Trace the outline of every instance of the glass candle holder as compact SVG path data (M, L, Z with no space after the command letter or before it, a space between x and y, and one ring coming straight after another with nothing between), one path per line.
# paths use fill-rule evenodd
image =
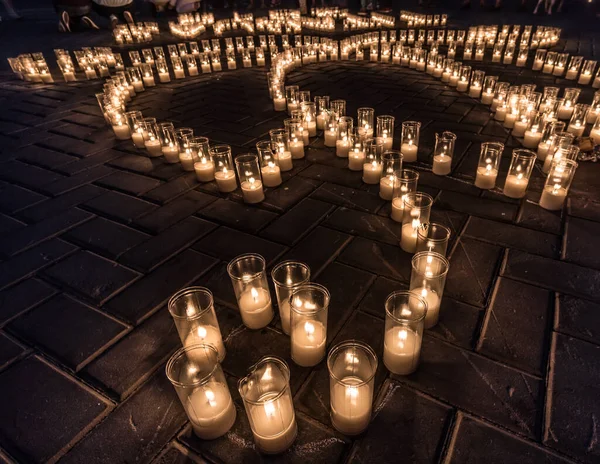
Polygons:
M179 291L172 296L168 303L168 308L173 319L183 346L188 347L199 344L210 345L217 349L219 363L224 360L226 352L214 307L213 294L205 287L189 287Z
M454 150L456 138L456 134L446 131L442 133L436 133L436 141L434 149L433 162L433 166L432 170L435 175L446 175L451 173L451 166Z
M116 139L121 140L126 140L131 138L131 131L129 126L127 122L127 118L125 114L118 111L114 111L109 114L110 123Z
M233 425L236 419L236 410L223 372L219 362L218 352L214 346L206 344L196 344L183 347L173 354L166 365L166 375L174 387L193 428L195 434L201 439L210 440L215 439L227 433Z
M577 103L574 107L573 113L570 120L569 124L567 128L567 132L572 133L574 136L579 137L583 136L584 131L586 127L587 116L590 108L590 106L586 104Z
M564 73L567 63L569 55L568 53L559 53L557 56L554 68L552 74L555 76L562 76Z
M472 72L470 85L469 92L469 96L472 98L479 98L481 94L484 82L485 72L480 70L476 70Z
M297 287L293 290L289 301L291 313L290 329L291 347L291 356L295 363L304 367L316 366L324 358L327 338L327 318L330 295L328 290L322 285L308 283Z
M269 131L272 149L277 159L281 171L284 172L293 169L293 165L292 156L289 145L288 129L273 129Z
M380 190L379 194L382 199L387 200L393 200L393 194L396 181L395 173L402 170L402 155L399 151L391 150L389 151L384 151L381 157L382 163L382 176L379 183L380 185Z
M281 322L284 333L290 335L291 310L291 296L294 290L310 281L310 268L304 263L292 261L285 261L280 263L272 270L271 275L274 284Z
M457 86L457 90L461 92L465 92L468 90L471 74L471 67L469 66L462 66L460 70L459 81L458 79Z
M346 115L346 101L344 100L332 100L330 103L330 109L333 116L336 119Z
M433 252L424 251L414 255L412 259L412 269L410 283L410 291L426 301L427 307L424 323L425 328L428 329L438 324L440 307L444 289L447 274L449 270L449 262L443 255Z
M273 100L274 110L277 111L285 111L287 107L287 102L285 94L284 85L282 82L277 82L272 85L271 90Z
M357 127L361 127L365 129L367 137L373 137L374 131L374 109L372 108L362 107L364 108L358 108L357 113Z
M291 85L289 86L285 86L285 93L288 113L292 112L291 111L299 109L299 103L298 98L299 86L295 85Z
M587 114L586 121L589 124L594 124L597 120L600 113L600 91L596 91L594 94L593 100L590 106L589 110Z
M261 174L263 183L267 187L278 187L282 182L281 171L278 165L277 159L273 151L272 152L271 142L269 140L256 143L257 150L261 167Z
M303 116L303 120L305 128L308 132L309 137L314 137L317 135L316 112L316 105L312 102L308 102L304 101L306 102L301 102L301 109Z
M504 104L506 99L508 95L508 91L510 84L506 82L497 82L495 88L495 92L494 97L492 100L490 110L495 111Z
M589 84L592 78L597 62L594 60L586 60L583 64L581 70L580 76L578 82L581 85L585 85ZM596 77L594 84L594 89L600 87L600 78Z
M162 146L159 129L155 118L144 118L143 123L143 127L144 145L150 157L157 157L162 155Z
M452 65L452 68L448 83L450 87L457 87L460 78L460 74L462 66L462 63L458 62L454 62Z
M304 128L301 120L291 118L283 121L287 132L288 144L288 149L293 159L300 159L305 157L305 151Z
M235 163L244 202L251 204L258 203L264 200L264 194L258 156L253 154L243 154L245 155L240 155L235 158Z
M546 57L546 55L547 51L543 49L538 49L536 52L533 63L532 70L537 71L542 70Z
M427 311L427 303L423 298L409 291L395 291L387 297L385 304L386 318L385 323L383 363L391 373L398 375L408 375L415 371L419 363L425 318Z
M498 80L498 76L485 76L483 84L483 89L481 97L481 102L484 104L490 105L494 99L495 87Z
M296 439L297 433L297 427L294 408L290 386L290 369L284 360L273 356L268 356L260 359L238 383L238 389L242 398L257 449L261 452L267 454L278 454L288 449Z
M505 184L503 191L505 195L511 198L523 198L526 194L527 189L530 177L534 167L536 158L536 154L530 150L520 149L515 149L512 153L512 157Z
M317 96L314 97L316 116L316 122L318 130L324 130L328 119L328 115L330 96Z
M348 166L350 170L355 171L362 171L364 166L366 157L365 152L364 141L365 143L364 134L364 129L355 127L353 130L353 134L351 138L351 147L348 154Z
M562 103L558 108L557 118L560 120L568 120L572 117L575 105L576 105L581 91L581 89L577 88L568 88L564 90L564 99Z
M161 123L159 126L162 145L162 153L167 163L172 164L179 162L179 147L174 127L172 123Z
M358 435L366 429L371 418L374 388L374 379L378 365L377 357L373 349L366 344L355 340L349 340L336 345L331 350L328 356L327 363L330 380L330 394L331 416L332 425L340 432L346 435Z
M497 142L487 142L481 144L481 149L475 181L475 186L481 189L494 189L498 173L499 164L504 148L504 144Z
M417 245L418 231L422 224L428 223L433 202L433 198L429 195L425 193L416 192L406 194L404 198L404 211L402 223L402 229L400 245L403 250L409 253L415 253Z
M193 165L194 161L189 143L189 141L193 136L193 129L189 128L178 128L175 132L178 142L180 152L179 153L180 162L184 170L189 171L194 171Z
M525 67L526 65L527 60L529 52L529 49L527 45L522 45L519 49L517 56L517 61L516 66L519 67Z
M417 232L417 252L425 251L438 253L445 256L451 234L451 232L449 228L443 225L436 223L427 223L420 226Z
M583 61L583 56L573 56L570 60L567 70L566 79L571 80L576 80L582 65Z
M554 134L560 132L564 131L566 125L564 122L556 121L545 123L544 127L541 140L538 146L537 156L540 160L544 161L547 156L549 150L552 143L553 138Z
M542 208L553 211L562 210L578 164L574 160L566 159L562 159L552 164L544 186L539 204Z
M418 172L410 169L402 169L394 172L395 179L392 203L390 216L394 221L402 223L404 214L404 202L407 195L417 191L417 186L419 174Z
M324 136L324 146L329 147L336 147L337 137L337 132L338 122L339 118L334 111L330 110L328 113L328 118L325 125Z
M232 159L231 148L229 145L216 145L210 148L210 153L215 167L215 171L214 175L217 186L220 192L224 193L228 193L236 190L237 186L235 171Z
M575 136L568 132L557 132L553 135L542 169L542 171L547 174L549 171L552 163L566 154L570 154L573 153L567 149L572 146Z
M343 116L338 118L337 125L336 156L341 157L348 157L349 150L352 146L353 123L353 119L351 117Z
M416 162L417 160L420 132L421 123L414 121L406 121L402 123L401 132L401 154L402 152L404 162Z
M273 310L265 271L266 265L264 258L257 254L244 254L233 259L228 265L227 269L233 286L241 316L244 325L250 329L260 329L268 325L273 317Z
M550 74L551 74L554 68L554 65L556 61L558 55L557 52L548 52L546 55L545 61L543 67L543 73Z
M209 182L214 180L215 166L210 154L209 138L196 136L189 139L188 141L194 161L194 168L198 181L203 182Z
M383 115L381 116L377 116L376 121L376 136L381 139L383 146L383 151L388 151L392 149L393 143L394 129L395 117L388 115Z
M363 175L362 179L365 184L379 184L382 173L381 155L383 150L382 143L373 138L367 138L364 143L365 155L365 161L363 165Z
M590 132L590 138L592 139L593 143L597 145L600 144L600 117L598 117Z
M524 134L523 146L529 149L536 149L538 146L542 138L542 130L544 126L543 113L534 111L530 112L529 124Z
M559 91L560 93L560 88L556 87L544 87L543 91L542 100L539 107L539 112L544 112L547 106L553 106L555 101L558 97Z

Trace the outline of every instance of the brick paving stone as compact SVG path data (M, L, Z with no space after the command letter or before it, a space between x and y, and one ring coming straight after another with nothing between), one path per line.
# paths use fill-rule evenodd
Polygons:
M58 152L33 145L31 145L16 151L15 155L18 160L45 168L52 169L78 160L77 157Z
M519 462L525 464L534 464L542 462L550 464L566 464L572 462L540 446L485 423L479 420L460 413L455 427L456 431L445 462L450 463L476 464L491 459L495 462Z
M598 236L600 232L600 223L570 216L566 222L565 231L566 240L563 253L564 260L596 269L600 269L600 258L596 256L596 252L600 243Z
M2 369L10 363L20 356L25 352L26 348L3 332L0 332L0 369Z
M40 280L32 278L24 281L6 290L0 292L0 326L13 318L39 304L49 298L56 293L56 290L44 282Z
M44 275L61 285L66 286L91 301L101 304L140 276L137 273L88 251L81 250L76 253L50 267L44 271Z
M600 333L598 329L600 326L597 321L600 314L600 305L587 300L582 299L563 294L559 294L556 299L554 327L556 330L600 345Z
M135 174L124 171L114 171L114 172L104 177L96 182L98 185L125 193L135 195L140 195L160 185L160 181L148 177Z
M22 222L0 213L0 235L6 235L10 232L14 231L16 229L20 229L26 225Z
M331 183L326 182L320 187L314 191L311 197L320 200L337 205L344 206L348 208L374 213L386 202L377 195Z
M10 214L14 212L31 206L41 202L47 198L47 197L27 189L12 184L2 183L0 186L0 211Z
M217 260L191 250L185 250L140 279L131 285L119 295L109 301L106 307L107 311L123 319L137 324L165 303L170 297L174 293L211 269Z
M389 218L384 217L341 207L331 214L323 224L324 225L351 234L360 236L364 238L380 241L392 245L398 245L400 241L402 225Z
M273 209L280 212L285 211L301 201L306 196L316 189L320 184L320 182L310 179L306 179L296 176L286 181L280 186L267 193L263 204L265 207Z
M63 235L64 238L80 246L91 250L110 259L115 259L122 254L131 248L147 240L149 236L139 231L100 217L97 217L70 230Z
M497 282L496 288L489 307L479 343L479 350L493 358L541 376L545 370L547 346L547 329L551 316L552 300L550 292L541 288L504 278L500 278Z
M0 445L19 460L41 462L57 458L62 449L71 445L85 434L99 420L109 407L108 402L92 391L51 366L37 357L31 356L14 364L0 374L0 404L4 420L0 421ZM34 421L23 419L28 417L36 417Z
M203 464L207 462L199 456L194 454L186 448L182 449L176 445L171 445L152 461L152 464Z
M192 190L198 186L199 184L195 173L191 172L186 172L181 175L147 192L144 197L152 201L156 201L162 204L166 203Z
M163 372L156 374L139 390L121 405L62 458L61 463L79 463L83 461L93 463L147 461L157 454L186 421L186 415L175 391ZM105 445L111 442L111 446Z
M600 272L592 269L569 263L541 257L516 250L509 250L502 272L503 275L561 292L597 300L600 287Z
M43 241L47 240L53 237L93 218L91 213L75 208L73 208L54 216L48 218L34 225L17 229L0 237L0 252L6 256L13 256L18 253L28 249Z
M449 406L443 404L394 382L390 383L384 387L375 407L373 419L365 435L356 445L351 458L352 462L370 463L393 462L408 462L431 463L438 462L439 444L442 440L448 423L451 410ZM394 440L388 438L390 429L399 439Z
M10 161L1 164L0 178L17 184L35 191L39 191L50 184L64 178L65 177L46 169L27 164L19 161Z
M597 444L597 419L600 414L597 398L599 393L600 371L597 362L600 346L555 333L551 355L552 359L549 394L545 420L544 443L550 446L575 457L584 462L597 462L600 457L600 450Z
M15 319L7 326L10 331L15 333L20 337L39 347L46 352L71 368L77 371L108 346L123 335L127 329L125 325L86 305L64 295L57 295L34 309Z
M568 211L570 215L589 220L594 221L600 222L600 203L592 201L589 198L573 197L568 199Z
M199 215L215 222L223 224L230 227L250 233L256 233L266 225L278 217L275 213L224 199L218 199L204 208L199 213Z
M561 244L559 238L555 235L522 228L516 226L475 217L472 217L469 221L465 230L465 235L472 237L491 243L507 247L519 249L544 256L554 258L558 257Z
M42 201L19 212L17 216L29 222L38 222L61 213L72 208L77 207L86 202L106 192L99 187L88 184L57 197Z
M320 181L336 184L351 188L358 188L362 186L362 173L351 171L345 168L338 168L322 165L312 165L300 172L300 176L306 177Z
M517 206L501 202L478 198L472 196L450 191L443 191L439 198L436 202L436 206L461 212L476 216L510 222L515 219L518 208Z
M220 262L212 268L211 272L202 276L193 283L193 285L205 286L211 290L216 301L238 311L237 301L232 286L231 280L227 272L227 262Z
M555 212L548 211L528 201L522 202L522 205L516 223L523 226L549 233L556 234L561 234L562 226L560 215Z
M133 222L137 218L148 213L153 210L157 209L156 205L131 196L122 194L117 192L107 191L107 192L84 203L86 208L100 215L115 219L128 224Z
M49 184L39 187L43 192L55 196L63 194L79 187L96 181L112 173L114 169L102 165L100 165L78 173L68 177L64 177Z

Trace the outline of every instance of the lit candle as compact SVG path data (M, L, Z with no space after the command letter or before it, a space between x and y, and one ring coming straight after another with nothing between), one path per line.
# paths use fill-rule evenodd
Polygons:
M190 416L190 421L196 435L202 439L211 440L219 437L228 432L235 422L236 416L236 410L227 386L216 382L210 382L206 385L203 385L193 389L193 391L187 399L186 409L192 410L194 414Z
M575 123L570 123L568 127L567 128L567 132L574 134L577 137L581 137L583 134L585 129L585 125L582 125L580 121L576 121Z
M180 79L185 77L185 73L182 67L174 67L174 71L175 77L176 79Z
M315 137L317 134L317 128L316 121L312 119L311 115L310 114L306 116L306 121L305 121L307 128L309 137Z
M185 152L180 152L179 156L182 168L186 171L194 171L194 167L195 161L194 157L192 153L189 149L189 148L184 151Z
M260 202L264 200L264 194L261 180L257 180L250 176L249 180L245 181L241 183L242 195L245 202L251 204ZM270 306L270 300L269 302L269 308Z
M403 156L403 162L413 162L417 161L417 156L418 148L410 138L409 140L401 145L401 152Z
M154 77L153 75L149 73L145 73L143 77L143 85L147 87L151 87L156 85L155 82Z
M118 140L125 140L131 138L131 134L128 124L123 124L120 120L118 124L113 124L112 126L115 136Z
M335 147L336 145L337 137L337 133L336 128L332 125L330 125L329 129L327 129L324 133L324 145L327 147Z
M166 162L171 164L178 163L179 161L179 151L178 147L174 146L173 142L169 142L169 145L163 146L162 149L162 153L165 158Z
M593 129L590 133L590 138L593 140L594 144L600 144L600 128L596 128L598 129Z
M514 109L511 112L506 114L504 120L504 127L509 128L513 128L518 117L518 110Z
M221 333L219 329L209 325L201 326L194 327L186 338L183 344L184 347L193 346L193 345L202 344L212 345L218 352L218 357L220 362L225 358L226 352ZM188 356L191 360L195 360L191 352ZM200 358L204 357L204 353L200 352L198 357Z
M162 145L160 141L153 136L149 136L151 137L149 139L144 141L145 148L146 148L151 157L158 157L162 155Z
M289 151L291 154L291 158L295 159L299 159L304 158L305 154L305 150L304 148L305 144L303 140L298 140L295 136L294 139L289 142Z
M587 70L580 74L580 76L578 82L581 85L586 85L590 83L591 79L591 73ZM599 78L596 78L596 80L600 80Z
M269 292L265 289L251 287L250 289L243 292L240 296L238 303L242 320L245 326L251 329L259 329L264 327L269 324L273 317L273 311Z
M292 444L296 437L297 433L297 427L293 407L289 405L289 402L276 399L277 393L269 393L264 397L260 399L265 403L252 409L253 425L253 434L255 442L261 451L268 454L276 454L286 450ZM266 376L269 371L265 371ZM269 382L266 378L264 382Z
M401 246L403 250L410 253L414 253L416 251L417 239L418 238L417 231L421 224L420 220L414 216L414 214L411 210L411 217L414 217L409 223L403 224L402 229L401 242Z
M362 179L364 183L369 184L378 184L380 180L382 173L382 165L375 160L370 163L363 164L363 177Z
M531 149L535 149L538 145L542 136L542 132L538 131L537 127L533 127L526 131L524 135L524 140L523 145L527 148Z
M360 378L352 376L348 376L341 379L334 386L331 392L331 419L334 426L338 431L347 435L356 435L360 433L368 426L371 416L372 402L372 398L369 385L365 385Z
M574 109L574 108L570 100L566 100L563 105L560 106L558 110L558 119L564 120L569 119L570 119L573 113Z
M217 186L220 192L224 193L228 193L234 191L237 187L237 183L234 171L228 169L224 167L221 171L217 171L214 175Z
M264 184L267 187L274 187L279 186L282 182L280 167L271 161L269 161L267 166L263 166L261 169L261 173Z
M463 92L467 91L468 87L468 82L463 76L457 83L457 90L461 92Z
M553 186L550 185L545 187L542 193L540 201L540 206L545 209L553 211L562 209L567 195L567 190L559 184L556 184Z
M527 129L528 123L526 120L520 120L515 122L513 127L512 134L513 136L522 137Z
M208 159L204 156L199 161L194 163L194 169L196 173L197 179L201 182L209 182L214 180L214 164L212 160Z
M336 140L336 156L341 157L348 157L349 152L350 148L350 143L348 140L346 136L345 136L340 140Z
M292 332L291 337L291 355L293 360L299 365L305 367L314 366L322 360L325 354L326 343L326 330L323 324L318 321L311 320L297 325Z
M476 83L471 86L469 92L469 96L472 98L479 98L480 95L482 90L481 85L480 85Z
M423 286L424 287L411 288L411 291L425 300L427 304L427 309L425 319L425 328L429 328L434 326L438 323L441 299L435 291L427 287ZM419 305L421 303L411 300L411 305L415 304ZM414 308L414 311L418 311L418 308Z
M451 166L452 158L448 156L442 153L433 157L433 168L432 170L434 174L439 175L446 175L450 174L451 170Z
M365 153L361 149L359 144L349 152L349 164L348 166L350 170L355 171L359 171L363 170L363 167L365 159Z
M321 130L325 129L325 127L327 120L327 115L324 111L317 115L317 122L316 120L317 129Z
M503 190L503 194L511 198L521 198L525 196L528 183L528 179L525 179L522 173L515 175L507 175L506 182Z
M384 343L384 356L383 358L385 366L393 373L399 375L407 375L412 373L416 370L419 361L421 346L421 337L414 331L406 327L398 326L390 328L385 334Z
M574 80L577 78L578 72L579 72L577 68L573 69L570 69L568 70L566 75L566 79L573 80Z
M276 91L274 98L273 97L274 110L277 111L285 111L286 109L286 100L284 96L280 93Z
M493 100L494 94L492 89L489 88L482 94L481 101L484 104L490 105L491 104Z
M166 68L162 68L158 70L159 77L159 81L162 83L165 83L170 82L170 75L167 69Z
M481 189L491 189L495 187L496 179L498 174L498 170L488 163L485 167L478 167L475 182L475 186Z

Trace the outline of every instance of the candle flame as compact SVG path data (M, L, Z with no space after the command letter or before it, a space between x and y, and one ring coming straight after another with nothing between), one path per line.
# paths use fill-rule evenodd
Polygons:
M205 327L200 326L200 327L197 328L197 333L198 337L204 340L208 334L208 333Z
M312 323L307 321L306 323L305 321L304 328L306 333L308 337L312 337L315 331L315 327Z
M273 417L275 414L275 407L273 403L274 402L268 402L264 404L265 413L268 418Z

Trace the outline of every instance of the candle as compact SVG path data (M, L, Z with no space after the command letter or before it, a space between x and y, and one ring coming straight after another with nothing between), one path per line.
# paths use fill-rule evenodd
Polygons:
M243 198L245 202L251 204L260 202L264 200L264 194L262 186L262 182L251 177L248 181L242 182L241 186ZM269 309L270 307L270 301L269 303Z
M491 108L490 106L491 111L496 111L498 107L502 105L503 101L501 96L500 98L494 98L492 99Z
M533 65L532 70L537 71L539 71L543 66L543 60L535 60Z
M178 147L175 147L171 141L168 146L163 146L162 149L162 154L165 158L166 162L172 164L179 162L179 151Z
M219 437L227 433L234 423L236 419L236 410L227 386L216 382L209 382L209 383L193 389L193 391L187 399L186 409L192 410L195 414L189 418L195 434L202 439L211 440Z
M410 374L416 370L419 361L421 346L421 338L418 333L406 327L396 326L386 331L384 339L384 356L383 358L385 366L393 373L399 375L406 375Z
M488 89L489 90L482 94L481 101L484 104L490 105L492 103L494 95L494 93Z
M295 159L299 159L304 158L305 154L304 147L304 141L294 138L293 140L289 142L289 151L291 155L291 158Z
M525 196L528 183L528 179L524 179L522 174L515 175L507 175L506 182L503 191L505 196L512 198L521 198Z
M475 60L482 61L484 57L484 52L480 51L477 51L475 55L476 56Z
M553 211L562 209L564 203L567 195L567 190L559 185L561 184L556 184L553 186L549 185L545 187L542 193L540 201L540 206L545 209Z
M537 130L538 129L531 129L526 131L524 135L524 140L523 144L526 148L535 149L538 145L542 137L542 133Z
M329 129L324 132L324 145L327 147L335 147L336 145L337 137L337 133L335 128L334 127L330 127Z
M363 177L362 179L364 183L369 184L378 184L380 180L382 172L382 165L376 161L372 161L371 163L367 163L363 164Z
M368 426L371 417L372 399L369 385L365 385L360 378L352 376L347 376L336 382L331 392L331 419L334 426L338 431L347 435L356 435L360 433Z
M566 79L573 80L575 80L577 77L578 73L578 69L570 69L567 71L566 78Z
M257 56L256 58L257 62L257 66L265 66L265 59L266 58Z
M488 164L484 167L478 167L475 182L475 186L481 189L491 189L495 187L496 180L498 173L497 169L493 168L491 164Z
M201 344L211 345L218 351L218 358L220 362L225 358L226 352L221 333L219 329L210 325L202 326L202 325L193 328L189 334L184 340L183 345L185 347ZM192 361L201 362L205 355L201 350L195 357L193 351L188 354L188 358Z
M162 69L160 70L159 71L159 81L162 83L170 82L170 75L167 69Z
M451 74L449 71L444 71L442 74L442 82L447 83L449 82Z
M582 125L580 121L577 121L577 122L569 124L567 128L567 132L574 134L577 137L581 137L583 134L585 129L585 125Z
M316 121L312 120L309 115L308 117L307 115L306 124L307 128L309 137L315 137L317 134L317 128Z
M363 167L365 159L365 153L358 148L354 148L349 154L349 164L348 166L350 170L355 171L359 171L363 170Z
M457 87L459 79L459 76L457 75L451 75L449 79L449 85L452 87Z
M558 112L558 119L565 120L570 119L573 113L574 109L570 101L566 101L564 104L559 107Z
M523 137L528 125L528 122L521 120L515 122L513 127L512 134L513 136L522 137Z
M457 84L457 90L461 92L463 92L467 91L468 87L468 81L466 80L460 80Z
M279 186L282 182L280 167L271 161L270 161L267 166L262 166L261 171L262 179L266 187L274 187Z
M526 64L527 58L526 56L524 57L519 56L517 59L517 67L524 67Z
M192 76L197 76L198 74L198 70L197 66L193 65L190 65L188 68L189 75Z
M209 182L214 180L214 164L212 160L208 159L208 160L203 156L199 162L194 162L194 169L196 173L197 179L201 182Z
M212 63L212 67L213 71L217 72L222 70L222 66L220 62L221 61L213 61Z
M548 74L552 72L554 66L552 65L554 64L544 64L543 69L543 73L547 73Z
M318 321L311 320L297 325L293 330L291 336L291 355L293 360L299 365L305 367L314 366L322 360L325 354L326 342L326 330L323 324Z
M438 323L441 299L436 292L429 288L425 287L419 287L417 288L412 288L411 291L425 300L427 304L427 309L424 323L426 329L434 326ZM419 311L421 303L411 300L411 305L419 305L419 308L414 308L413 311Z
M540 142L538 146L538 150L537 153L538 159L543 160L545 160L547 156L549 148L550 148L550 144L545 142Z
M554 67L553 74L555 76L561 76L563 73L565 68L562 66L557 65L557 66Z
M138 128L136 132L132 133L132 140L136 148L143 148L145 147L145 143L143 135L143 130L142 128Z
M152 135L149 140L145 140L144 144L151 157L158 157L162 155L162 145L160 141L161 140L155 139Z
M234 191L237 187L237 183L234 171L223 168L223 171L217 171L214 175L217 186L220 192L224 193L228 193Z
M505 114L504 123L504 127L509 128L513 128L518 117L518 113L512 112Z
M593 140L594 144L600 144L600 128L596 129L593 129L590 133L590 138Z
M290 151L283 151L282 147L277 155L277 157L278 163L281 171L285 172L290 170L294 168L293 167L292 155Z
M416 251L417 239L417 230L421 224L419 218L413 218L411 222L402 225L401 246L403 250L410 253L414 253Z
M92 68L87 68L85 71L85 75L87 79L95 79L97 76L95 70ZM37 73L35 76L38 77ZM41 78L40 79L41 81Z
M450 174L451 170L451 166L452 158L442 153L433 157L433 173L437 175L446 175Z
M121 124L113 124L112 126L115 136L118 140L125 140L130 138L131 137L131 133L128 125L119 123Z
M433 75L435 78L439 78L442 77L443 71L444 70L440 67L436 67L433 71Z
M133 80L133 85L135 92L141 92L145 90L144 85L142 81L139 81L137 78Z
M286 101L285 97L280 94L276 94L274 98L273 97L274 110L277 111L285 111L286 109Z
M405 195L401 195L403 196L393 198L391 208L391 217L394 221L399 222L403 222L404 210L404 201ZM401 186L402 192L407 190L405 186Z
M426 65L425 61L418 61L416 64L416 69L419 71L424 71L426 66Z
M183 170L188 171L194 171L194 167L195 161L193 156L191 152L185 151L187 152L180 152L179 156L180 160Z
M327 121L327 115L325 112L321 112L321 113L317 115L317 122L316 120L317 129L322 130L324 129Z
M63 75L66 82L74 81L76 80L75 73L73 72L64 71Z
M494 119L498 121L504 121L506 117L508 108L504 106L500 107L498 107L495 114Z
M469 92L469 96L472 98L479 98L479 97L481 94L482 89L480 85L475 84L471 86Z
M252 63L250 58L244 58L243 61L243 67L247 68L252 66Z
M175 67L174 70L175 77L176 79L180 79L185 77L185 73L183 69L184 68L179 68Z
M350 148L350 143L347 139L347 137L343 136L345 137L341 140L336 140L336 156L341 157L348 157L349 152Z
M155 82L153 75L148 74L143 76L143 85L147 87L151 87L156 85Z
M401 152L403 156L403 162L413 162L417 161L417 156L418 148L410 139L407 143L402 143L401 148Z
M578 82L581 85L586 85L590 83L591 79L591 75L589 71L584 71L580 76ZM598 79L600 78L596 78L596 81L600 80Z
M596 121L600 112L600 107L595 108L597 109L590 109L587 114L586 121L587 124L594 124Z
M296 437L297 433L297 427L293 405L290 405L291 401L282 401L276 398L279 394L274 393L268 393L261 398L262 404L252 409L253 434L255 442L258 447L263 453L270 454L276 454L286 450L292 444ZM270 371L265 370L265 376Z
M393 196L394 181L395 179L393 175L388 175L390 176L385 176L380 179L380 190L379 194L382 199L387 200L392 200Z
M240 296L238 303L242 320L245 326L251 329L259 329L264 327L269 324L273 317L273 312L270 295L267 289L251 287L250 289L243 292ZM245 181L242 185L243 190L244 188ZM262 194L262 185L261 192Z

